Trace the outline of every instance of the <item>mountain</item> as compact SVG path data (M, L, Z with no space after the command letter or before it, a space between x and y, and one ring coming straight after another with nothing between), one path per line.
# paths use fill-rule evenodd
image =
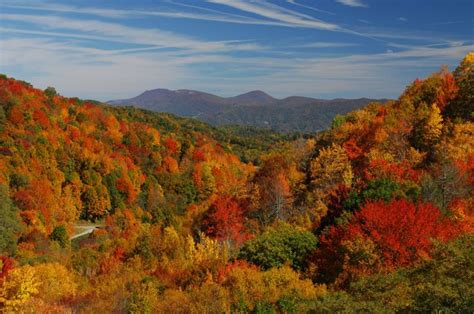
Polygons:
M292 96L282 99L275 98L262 91L257 90L232 97L222 97L207 93L191 90L181 90L155 89L147 91L133 98L109 101L110 105L130 105L154 111L170 113L185 117L192 117L214 125L247 125L268 128L282 133L299 132L308 133L322 130L329 127L334 117L338 114L345 114L351 111L362 107L372 102L383 102L387 101L364 98L354 99L336 99L328 100L297 96Z
M278 100L262 91L258 90L256 90L233 97L227 98L228 99L236 103L236 104L255 105L267 105L275 103Z

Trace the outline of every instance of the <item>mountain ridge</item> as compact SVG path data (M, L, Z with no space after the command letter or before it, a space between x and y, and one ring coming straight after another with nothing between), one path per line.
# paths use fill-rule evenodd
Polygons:
M214 125L228 125L232 124L256 126L271 129L281 133L301 132L308 133L319 131L328 128L333 118L338 114L343 114L362 107L372 102L385 102L389 99L373 99L367 98L347 99L343 98L327 99L322 99L300 96L290 96L278 99L260 90L255 90L229 97L223 97L202 91L183 89L173 90L161 88L156 89L147 90L137 96L127 99L113 100L106 102L111 105L130 105L154 111L171 113L179 116L195 118Z

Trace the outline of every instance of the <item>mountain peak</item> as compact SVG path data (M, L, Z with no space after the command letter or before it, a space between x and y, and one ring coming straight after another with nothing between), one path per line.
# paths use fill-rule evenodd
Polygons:
M234 101L241 103L256 105L263 105L270 104L276 101L278 99L276 99L264 92L260 90L254 90L234 97L230 97L231 100Z

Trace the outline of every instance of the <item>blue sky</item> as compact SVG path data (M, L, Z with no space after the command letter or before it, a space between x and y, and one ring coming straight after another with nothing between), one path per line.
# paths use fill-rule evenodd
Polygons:
M404 87L417 77L423 77L439 69L442 63L453 69L467 52L474 51L474 0L261 0L144 0L124 1L79 0L62 1L2 0L0 7L0 72L16 78L28 81L40 88L54 86L62 95L103 100L132 97L147 89L160 88L201 90L224 96L230 96L256 89L263 90L277 97L300 95L322 98L351 97L397 97Z

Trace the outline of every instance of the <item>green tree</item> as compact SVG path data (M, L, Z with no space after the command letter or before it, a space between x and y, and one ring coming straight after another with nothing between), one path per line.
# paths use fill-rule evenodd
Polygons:
M465 57L457 69L453 72L456 82L459 87L458 96L455 100L448 105L447 110L447 114L450 116L473 120L474 120L474 52L469 52Z
M70 241L65 226L61 225L62 226L56 226L53 230L49 237L51 241L57 241L62 248L63 248L67 247L70 243Z
M306 264L306 258L311 251L317 246L317 239L311 232L299 229L289 224L281 222L274 228L269 228L262 234L246 242L240 250L237 258L244 259L265 269L282 266L287 262L295 269L300 270L305 268Z
M14 255L16 251L17 237L17 233L21 231L21 225L19 216L17 208L13 204L9 196L8 187L4 185L0 185L0 254Z

